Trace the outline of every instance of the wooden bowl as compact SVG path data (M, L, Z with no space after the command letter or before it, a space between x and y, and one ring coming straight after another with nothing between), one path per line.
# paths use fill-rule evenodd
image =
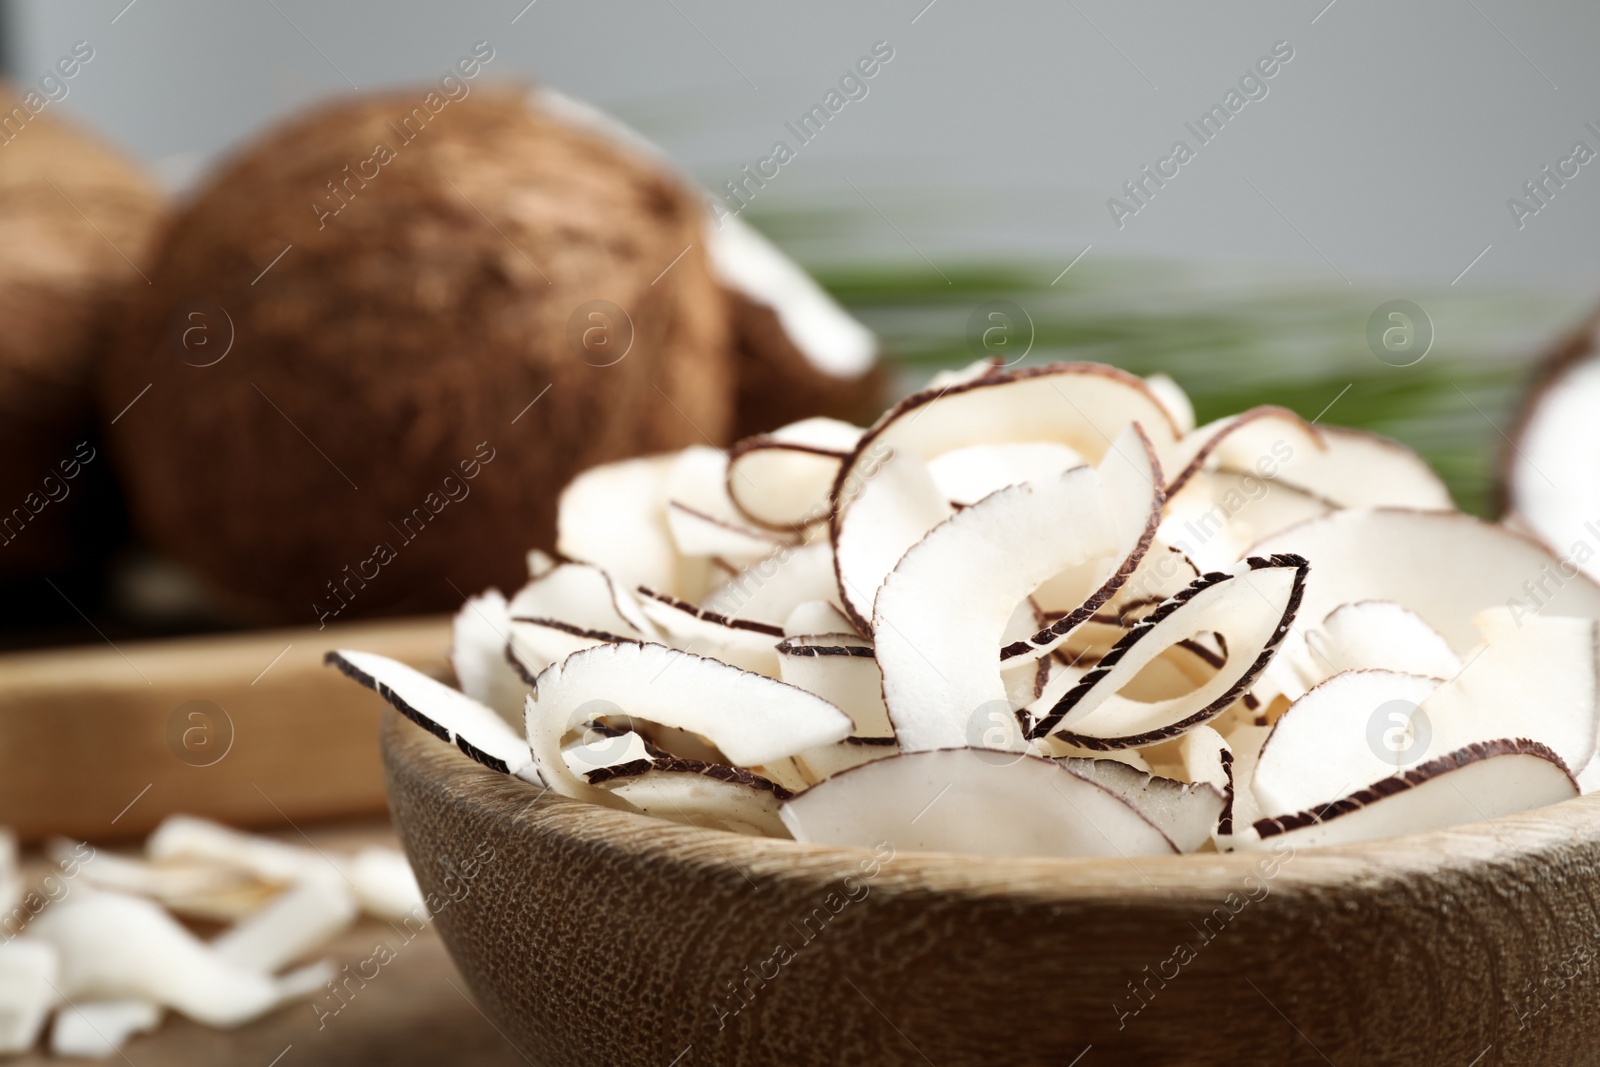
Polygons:
M961 1065L1250 1064L1600 1064L1600 944L1596 938L1600 803L1589 797L1514 818L1373 844L1329 849L1126 860L983 859L828 848L700 830L572 801L490 772L390 711L381 732L392 816L424 889L437 900L436 924L482 1008L529 1062L544 1065Z

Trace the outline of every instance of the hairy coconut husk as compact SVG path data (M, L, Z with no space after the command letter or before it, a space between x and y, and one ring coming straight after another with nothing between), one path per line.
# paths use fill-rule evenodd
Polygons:
M47 110L31 115L22 107L0 138L0 405L0 582L84 565L105 548L106 510L115 511L115 500L108 500L105 462L93 440L92 364L129 287L146 287L135 264L144 264L149 239L161 216L161 197L142 171L111 148ZM0 83L0 98L13 103L21 97L15 88Z
M884 364L877 362L859 376L839 376L813 364L787 334L773 308L728 288L737 371L735 435L740 438L767 431L810 416L827 416L862 425L869 425L885 405L888 377Z
M605 140L536 110L525 90L476 87L457 101L425 87L328 105L268 133L227 163L173 222L150 274L154 283L130 315L100 384L101 409L113 414L149 381L154 388L110 433L136 517L153 540L256 615L306 619L453 607L467 590L520 584L527 549L552 546L557 492L578 470L596 463L730 436L733 384L725 299L705 264L701 204L673 178ZM610 302L631 317L633 341L624 358L570 343L589 323L576 313L596 299ZM209 366L182 342L184 325L197 312L227 356Z

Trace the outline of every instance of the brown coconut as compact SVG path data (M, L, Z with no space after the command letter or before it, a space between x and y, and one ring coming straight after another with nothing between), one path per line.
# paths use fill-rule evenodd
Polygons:
M883 409L887 398L888 377L883 363L876 363L859 375L840 375L814 364L789 337L773 308L731 288L727 291L736 356L737 388L735 434L740 438L768 431L806 417L823 415L862 425L870 424Z
M163 207L155 186L137 166L94 137L59 117L52 105L34 115L20 103L20 90L0 84L5 107L0 133L0 407L0 581L80 566L103 547L109 479L106 462L94 437L91 368L130 287L145 288L140 272Z
M173 222L100 382L100 406L109 416L151 381L151 392L109 432L136 518L152 539L256 616L303 620L454 607L466 591L520 585L527 548L552 544L557 490L582 468L626 456L730 438L733 384L726 300L704 260L702 205L676 179L598 136L534 110L525 91L477 86L457 101L427 87L337 103L291 121L253 143L220 169Z

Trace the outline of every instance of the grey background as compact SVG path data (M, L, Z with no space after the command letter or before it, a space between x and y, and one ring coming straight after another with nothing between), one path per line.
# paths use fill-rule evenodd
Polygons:
M807 110L879 39L891 43L895 58L758 197L752 215L822 209L852 211L853 224L812 243L789 241L804 260L951 263L1026 259L1054 272L1091 244L1093 257L1158 257L1294 267L1336 286L1399 280L1445 287L1488 247L1457 288L1494 285L1588 293L1600 286L1600 160L1586 168L1519 232L1505 202L1581 137L1600 150L1584 121L1600 122L1600 69L1591 56L1600 34L1600 6L1499 0L1326 0L1200 4L1184 2L893 0L778 3L773 0L535 0L326 4L305 0L16 1L9 9L8 67L16 81L33 82L80 38L97 50L60 105L160 168L176 188L262 126L323 96L434 79L480 38L497 50L487 78L540 80L613 109L651 135L703 181L716 186L790 136L783 125ZM1105 204L1281 39L1296 53L1255 102L1120 231Z

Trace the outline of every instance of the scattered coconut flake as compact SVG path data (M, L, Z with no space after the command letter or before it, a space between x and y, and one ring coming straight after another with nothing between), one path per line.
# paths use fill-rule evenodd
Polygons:
M134 999L154 1001L209 1027L230 1028L257 1018L279 1004L279 990L270 975L225 961L156 904L145 899L106 891L75 893L44 909L29 926L30 935L52 944L60 957L60 994L73 1000Z
M188 860L206 861L251 872L265 881L286 885L305 881L336 880L355 893L364 910L379 918L401 918L419 913L423 897L403 856L394 849L364 849L354 857L345 857L240 831L210 820L187 815L172 815L165 819L145 842L146 856L155 861Z
M53 1055L72 1058L105 1059L116 1055L129 1038L136 1034L152 1032L159 1024L163 1014L160 1006L150 1001L134 999L92 1001L69 1005L59 1011L51 1027L50 1050Z
M51 1010L60 998L57 991L61 982L59 956L54 946L46 940L22 935L0 943L0 1054L27 1052L36 1043Z
M359 910L353 894L342 882L319 878L294 884L260 910L222 933L210 943L211 950L224 962L261 973L275 973L340 933L354 922Z
M72 869L87 884L95 887L148 897L179 913L194 914L198 903L239 893L249 901L259 895L250 891L260 884L250 872L212 862L187 858L177 858L155 862L91 848L85 844L55 837L46 843L45 852L49 859L62 869Z

